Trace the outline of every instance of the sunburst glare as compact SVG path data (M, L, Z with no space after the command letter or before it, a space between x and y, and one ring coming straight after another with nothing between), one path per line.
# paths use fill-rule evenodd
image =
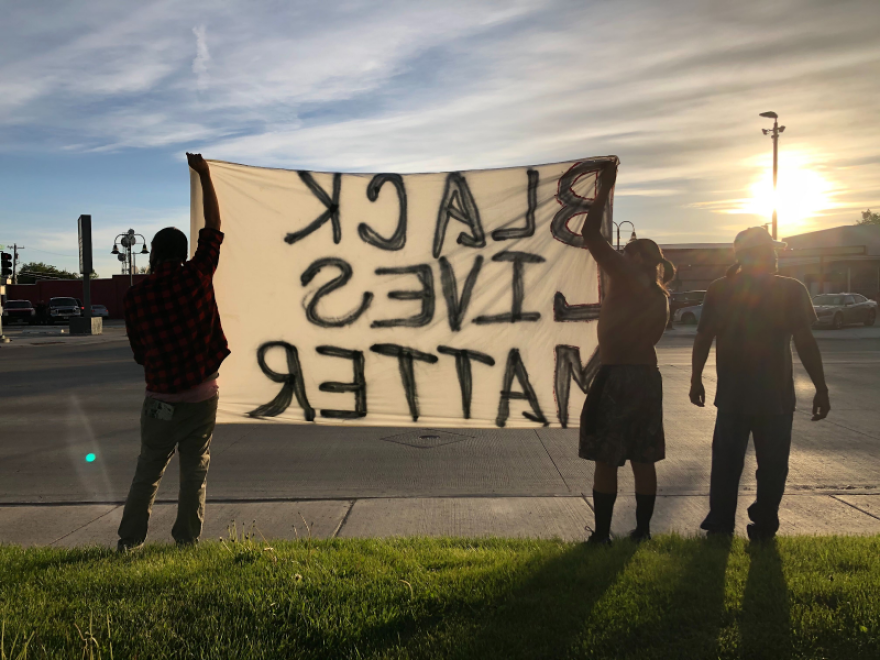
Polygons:
M786 164L780 163L777 192L774 196L772 173L772 166L764 168L757 179L753 181L749 187L749 196L743 200L742 212L757 214L770 220L775 205L777 209L780 235L788 234L806 229L812 224L811 219L822 211L832 207L833 203L831 198L832 184L816 170L810 168L808 163L791 162L791 158Z

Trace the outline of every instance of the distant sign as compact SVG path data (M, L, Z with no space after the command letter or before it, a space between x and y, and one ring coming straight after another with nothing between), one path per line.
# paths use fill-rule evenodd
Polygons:
M79 253L79 269L81 274L89 274L93 271L92 258L92 246L91 219L91 215L81 215L78 219Z

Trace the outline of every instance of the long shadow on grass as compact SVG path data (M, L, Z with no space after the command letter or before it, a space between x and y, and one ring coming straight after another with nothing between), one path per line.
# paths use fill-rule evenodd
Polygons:
M766 659L781 660L792 656L792 647L789 594L782 567L782 562L775 540L749 546L750 564L743 599L740 629L743 649L742 657L751 660Z
M636 546L626 543L610 549L582 544L543 564L534 572L505 593L505 597L490 605L471 630L455 640L455 648L449 650L449 657L465 659L480 658L542 658L555 659L562 658L580 636L594 606L619 578L636 551Z
M731 547L731 539L687 539L668 537L657 540L641 549L624 580L610 592L584 626L577 649L572 649L571 656L594 658L656 658L699 659L719 657L721 653L719 636L725 624L725 590L727 565Z

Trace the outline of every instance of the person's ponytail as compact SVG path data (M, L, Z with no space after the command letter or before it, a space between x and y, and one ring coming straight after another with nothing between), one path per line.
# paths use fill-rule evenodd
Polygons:
M673 263L667 259L663 258L660 263L660 266L662 266L662 280L663 284L667 284L673 280L676 274L676 269Z

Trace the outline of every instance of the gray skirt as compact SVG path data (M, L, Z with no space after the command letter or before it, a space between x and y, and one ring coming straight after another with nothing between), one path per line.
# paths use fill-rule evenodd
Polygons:
M584 459L622 466L628 460L641 463L654 463L665 458L665 438L663 426L662 395L662 379L658 368L650 365L603 365L591 385L581 416L579 456Z

